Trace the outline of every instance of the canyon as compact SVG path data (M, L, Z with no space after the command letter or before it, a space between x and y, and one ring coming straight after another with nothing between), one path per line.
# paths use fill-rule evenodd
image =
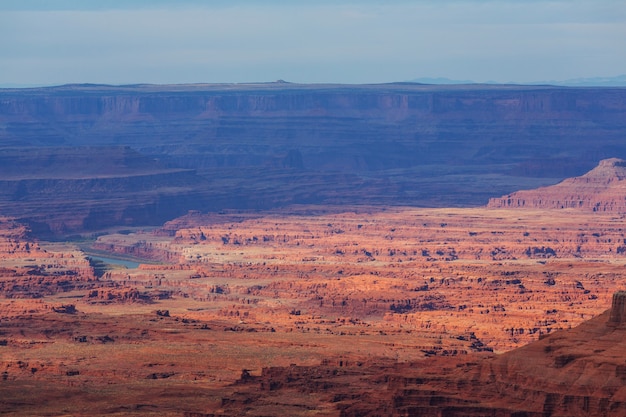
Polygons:
M278 82L259 84L137 85L125 86L73 85L45 88L0 90L0 140L4 154L0 168L0 213L17 217L42 233L57 236L119 225L158 225L189 210L267 209L296 204L365 204L430 207L483 206L491 197L553 184L565 178L583 174L604 158L626 158L623 136L626 131L626 88L574 88L547 86L486 85L437 86L406 83L371 85L304 85ZM42 201L51 201L42 189L63 195L65 206L57 205L53 219L39 215ZM112 170L102 172L77 161L67 176L63 160L111 161ZM86 201L79 192L87 186L104 191ZM143 191L129 199L136 186Z
M624 89L499 86L433 86L404 84L362 86L269 84L252 85L122 86L77 85L25 90L0 90L0 342L0 414L16 415L303 416L616 416L624 414L624 360L626 236L625 209Z

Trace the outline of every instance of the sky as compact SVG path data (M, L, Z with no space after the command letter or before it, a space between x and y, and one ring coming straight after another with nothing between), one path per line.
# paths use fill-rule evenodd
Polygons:
M301 83L378 83L404 81L425 77L488 82L526 82L595 77L610 77L626 74L626 0L410 0L389 1L367 0L289 0L149 0L0 0L0 86L56 85L70 83L134 84L271 82L279 79Z

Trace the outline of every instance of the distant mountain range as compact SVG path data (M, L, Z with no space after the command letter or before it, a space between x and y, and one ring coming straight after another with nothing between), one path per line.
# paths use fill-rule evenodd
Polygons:
M543 85L566 86L571 86L575 87L582 86L611 87L626 87L626 74L613 77L601 77L579 78L558 81L556 80L525 82L520 82L512 81L504 83L493 81L479 82L472 80L459 80L442 77L422 77L404 81L404 82L413 83L439 85L487 84L492 84L496 85L500 84L527 85ZM52 84L31 84L9 83L0 83L0 88L33 88L55 86ZM287 83L282 80L278 80L277 83Z
M509 82L504 84L533 85L545 85L568 86L576 86L617 87L626 87L626 74L613 77L601 77L579 78L557 81L558 80L526 82ZM478 84L478 82L470 80L455 80L442 77L421 77L408 81L410 82L428 84L436 84L440 85L455 84ZM494 81L488 81L480 84L503 84Z

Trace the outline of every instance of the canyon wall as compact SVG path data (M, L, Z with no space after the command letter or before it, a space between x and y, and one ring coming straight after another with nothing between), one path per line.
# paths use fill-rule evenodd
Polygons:
M316 86L276 83L256 85L134 86L123 87L80 86L0 91L0 140L6 145L128 145L143 152L192 168L237 167L256 165L293 165L310 169L373 170L432 164L472 165L513 163L522 175L559 176L582 172L604 157L626 157L626 146L621 142L626 128L626 89L511 86L432 86L401 84L352 86L342 85ZM561 164L547 164L553 160Z

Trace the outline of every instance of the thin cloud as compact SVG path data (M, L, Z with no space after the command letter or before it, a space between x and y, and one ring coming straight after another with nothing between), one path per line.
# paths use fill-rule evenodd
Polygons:
M60 0L56 2L25 0L21 10L6 10L0 14L0 54L3 64L0 68L0 77L4 82L28 83L102 82L113 83L153 82L159 83L269 81L281 78L302 82L389 82L424 76L439 76L458 79L521 81L615 75L626 72L626 24L626 8L619 1L482 1L474 0L383 2L379 1L351 2L259 2L246 1L220 2L188 1L182 2L160 1L155 2L117 1L99 2L98 8L86 10L83 1ZM55 12L40 9L50 3L57 4ZM0 9L8 3L0 1Z

